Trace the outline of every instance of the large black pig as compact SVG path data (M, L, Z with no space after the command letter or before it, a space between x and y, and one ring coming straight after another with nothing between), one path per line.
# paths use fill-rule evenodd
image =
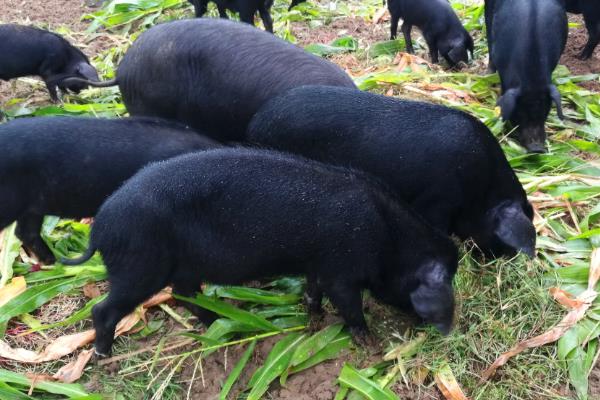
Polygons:
M433 324L446 334L451 328L454 307L452 282L457 266L457 251L451 240L431 227L397 200L394 195L372 179L348 170L273 151L232 148L186 155L148 166L129 180L103 204L97 215L92 230L89 249L80 259L68 261L67 266L83 262L99 250L107 267L111 290L107 299L94 307L92 312L96 336L95 348L98 355L110 354L116 323L143 301L171 282L175 293L191 296L199 289L201 283L236 284L278 275L307 275L309 310L319 309L323 293L327 295L360 341L368 331L362 310L361 290L368 288L375 297L394 306L414 310L425 322ZM193 306L192 310L204 321L208 314Z
M511 0L507 1L485 0L485 10L490 58L490 69L499 73L502 89L502 95L498 100L503 120L510 120L513 125L518 126L517 137L520 143L530 152L538 153L546 151L545 143L546 135L544 124L553 103L556 104L558 115L562 119L561 96L556 87L552 84L551 76L563 52L567 37L567 21L564 4L561 0L531 0L525 1Z
M454 233L463 239L471 237L484 252L493 255L512 255L519 251L534 256L536 234L532 223L533 211L524 191L496 140L486 126L468 114L442 106L396 99L370 93L332 87L309 86L295 89L269 102L255 115L249 127L247 140L258 144L296 153L321 161L362 169L383 180L399 195L432 224L446 233Z
M584 20L588 33L588 40L585 46L582 50L579 56L580 59L585 60L591 58L595 49L600 41L600 2L591 0L566 0L566 6L567 12L579 14L583 14Z
M53 102L58 100L57 88L77 93L88 86L80 82L64 83L65 78L74 77L80 77L92 81L98 81L98 76L95 70L84 53L72 45L60 35L33 27L10 24L0 25L0 74L0 79L7 80L30 75L38 75L43 79Z
M217 6L221 18L228 18L226 10L230 10L239 13L240 21L253 25L254 25L254 16L258 11L260 15L266 30L273 33L273 23L270 10L273 4L273 0L189 0L189 2L193 4L195 9L196 17L200 18L207 12L207 6L210 1L214 2Z
M161 160L188 152L207 149L217 146L215 142L199 134L193 133L176 123L145 118L107 119L60 117L39 117L27 119L19 119L0 125L0 146L3 150L0 167L0 230L17 220L17 235L28 249L35 253L44 263L53 263L55 257L39 235L45 214L69 218L80 218L94 216L101 203L126 180L149 162Z
M442 55L452 67L460 62L468 62L468 52L473 53L473 40L463 26L447 0L388 0L388 7L391 17L391 40L396 38L399 19L403 19L402 31L404 36L408 53L414 53L411 38L412 25L416 25L421 31L428 45L432 62L438 63L438 53Z
M353 81L346 73L333 63L311 54L275 36L242 23L219 19L201 18L197 19L175 21L155 26L140 35L125 55L118 68L116 80L104 82L93 86L109 86L118 83L122 93L124 102L131 115L156 116L180 121L223 141L242 140L248 123L256 111L267 101L291 88L309 84L318 84L355 88Z

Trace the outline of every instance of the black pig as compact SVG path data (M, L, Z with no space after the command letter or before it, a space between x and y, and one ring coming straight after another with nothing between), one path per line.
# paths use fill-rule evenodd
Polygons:
M567 12L579 14L583 14L584 20L588 33L588 40L585 46L582 50L579 56L580 59L585 60L591 58L595 49L600 41L600 2L591 0L566 0L566 6Z
M215 147L216 143L209 139L185 130L178 124L145 118L136 118L115 120L88 118L58 117L39 117L28 119L19 119L0 125L0 146L3 150L0 165L0 230L17 220L17 235L28 249L32 251L45 263L54 263L54 256L39 235L44 215L53 215L70 218L80 218L93 216L103 201L127 179L149 162L168 158L188 152Z
M254 25L254 16L258 11L260 15L266 30L273 33L273 23L270 10L273 4L273 0L189 0L189 2L193 4L195 9L196 17L201 18L206 12L209 1L214 2L217 6L221 18L228 18L226 10L230 10L239 13L240 21L253 25Z
M292 10L293 8L299 4L308 1L306 0L292 0L292 1L288 9L288 10Z
M530 152L537 153L546 151L545 143L546 135L544 124L554 101L558 114L562 118L561 98L558 89L552 84L551 76L563 52L567 37L567 20L563 3L559 0L500 1L493 0L485 0L485 8L490 56L490 69L498 71L501 80L502 94L497 103L501 108L502 118L519 127L517 134L518 141Z
M38 75L43 79L53 102L58 100L57 87L64 91L68 90L77 93L88 86L86 84L78 83L65 84L64 78L78 77L98 82L98 75L86 56L79 50L58 34L32 27L12 24L0 25L0 71L0 79L6 80L31 75Z
M247 137L248 141L296 153L321 161L362 169L383 180L432 224L444 232L456 234L463 239L471 237L484 252L491 255L513 255L517 250L534 256L536 234L532 223L533 211L524 191L496 140L486 126L468 114L438 105L396 99L370 93L331 87L308 86L294 89L266 104L255 116L250 124Z
M241 23L219 19L200 18L196 19L175 21L155 26L141 34L125 55L118 68L116 80L100 83L93 86L109 86L118 83L122 93L124 102L131 115L156 116L180 121L223 141L241 140L252 116L266 101L291 88L309 84L320 84L355 88L352 79L335 64L307 52L275 36Z
M329 297L356 337L364 339L367 329L362 310L361 289L370 289L373 295L392 305L411 308L428 323L432 323L446 334L451 328L454 304L452 282L457 266L457 252L451 240L434 229L405 207L383 187L372 180L347 170L272 151L233 148L186 155L150 165L134 176L103 204L96 217L92 230L89 249L80 259L68 261L67 266L83 262L99 250L107 267L111 290L107 299L94 307L92 314L96 333L95 351L102 355L110 354L116 323L154 293L171 283L175 293L192 296L203 281L229 285L279 275L306 275L309 282L308 298L311 310L319 309L323 293ZM203 310L190 307L203 321L207 315Z
M391 40L396 39L399 18L403 19L402 30L406 43L408 53L414 53L411 38L412 25L416 25L421 31L428 45L431 59L433 63L438 63L438 53L442 55L452 67L460 62L468 62L468 52L473 53L473 40L463 26L447 0L388 0L388 7L391 17Z

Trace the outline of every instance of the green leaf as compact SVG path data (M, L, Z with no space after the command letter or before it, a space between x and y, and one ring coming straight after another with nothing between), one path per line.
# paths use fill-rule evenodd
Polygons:
M358 48L358 42L353 37L348 36L346 37L338 38L328 45L319 43L309 44L304 49L308 52L322 57L349 52L356 51Z
M247 399L250 400L256 400L261 399L264 393L268 390L270 383L283 373L287 368L297 345L303 340L304 335L299 333L291 333L274 345L263 366L256 371L251 378L248 384L248 388L251 389Z
M4 233L0 245L0 288L6 285L6 283L13 277L13 264L18 256L21 245L21 241L15 236L16 222L4 229Z
M341 351L349 347L351 343L351 338L349 334L345 332L341 332L336 338L329 343L325 347L305 361L293 367L289 371L290 375L312 367L324 361L338 357Z
M59 281L54 281L32 287L11 300L6 304L0 308L0 324L8 321L12 318L21 314L30 312L36 309L61 293L67 292L75 288L85 285L87 282L97 280L98 276L90 274L83 274L83 275Z
M199 294L195 298L181 297L183 296L173 295L176 299L189 302L231 319L263 331L276 331L280 330L279 328L264 318L253 314L247 311L238 308L228 303Z
M340 383L359 392L368 399L373 400L397 400L397 396L389 389L380 387L376 382L364 376L354 368L348 364L345 364L338 379Z
M35 389L45 391L49 393L67 396L68 398L72 399L84 396L88 396L88 394L84 389L82 385L76 384L68 384L55 382L39 381L34 384ZM32 383L30 379L23 375L3 369L0 369L0 382L9 383L13 383L21 386L30 387Z
M228 377L224 384L219 397L220 400L226 400L229 393L231 389L239 377L241 373L245 367L249 359L253 352L256 345L256 340L253 340L248 346L248 347Z
M281 294L255 288L237 287L218 287L215 291L217 296L236 300L253 302L259 304L282 305L287 305L299 303L300 297L293 294Z
M10 386L4 382L0 381L0 399L5 400L35 400L34 398L27 395Z
M303 363L327 346L332 340L336 338L343 328L343 324L334 324L316 333L305 340L297 347L289 366L295 367Z
M404 39L393 40L380 42L373 44L370 49L369 53L371 57L376 57L384 55L394 55L399 52L403 51L406 47Z

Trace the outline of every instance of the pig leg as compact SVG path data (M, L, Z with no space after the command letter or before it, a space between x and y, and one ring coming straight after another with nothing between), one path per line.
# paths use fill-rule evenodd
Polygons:
M58 87L56 83L46 82L45 83L51 99L53 103L54 101L55 103L59 101L57 91Z
M600 22L593 21L593 22L586 19L585 23L587 28L589 37L587 42L584 48L579 56L580 59L585 60L591 58L596 47L600 41Z
M218 4L220 5L217 5L218 10L220 17L220 18L227 19L228 19L228 16L226 12L226 7L222 5Z
M107 263L109 273L110 291L107 299L93 307L92 316L94 327L96 331L95 348L96 354L102 357L110 356L115 333L116 326L121 319L133 311L140 304L165 287L168 282L168 274L160 272L170 270L158 261L148 257L141 260L136 260L134 265L117 265L112 267ZM148 271L147 266L154 264L155 268L152 272ZM110 273L114 271L118 271L115 275Z
M425 39L427 43L429 50L431 61L436 64L439 62L438 55L439 51L438 50L436 39L430 36L425 36Z
M309 275L307 278L307 287L304 296L305 303L309 313L309 330L317 332L320 328L323 316L322 301L323 295L323 291L319 285L317 278L315 276Z
M195 14L197 18L199 18L203 16L207 11L207 2L202 0L190 0L193 5L195 9Z
M273 33L273 23L271 15L265 4L264 4L259 8L259 12L264 25L266 30L269 32Z
M251 25L254 25L254 18L255 10L251 10L247 8L251 8L249 6L239 11L241 12L239 12L240 21L247 23ZM266 22L265 24L265 28L267 28ZM272 25L271 28L272 30Z
M213 312L191 303L183 301L178 301L179 304L185 307L207 327L211 325L219 316ZM200 285L196 285L188 279L187 281L180 279L173 283L173 290L176 294L187 297L194 297L195 293L200 291Z
M43 219L42 215L26 214L17 220L16 234L23 243L26 248L34 253L43 264L48 265L54 264L55 260L55 257L40 235Z
M324 285L325 291L331 302L336 308L345 321L349 328L354 341L358 344L363 345L370 345L369 341L370 334L364 316L362 306L362 298L360 286L354 283L346 282L333 282L328 285Z
M403 33L405 40L406 44L407 52L411 54L414 54L414 49L412 43L411 35L412 25L411 25L406 22L404 22L401 29Z
M391 15L390 38L391 40L395 40L397 36L398 24L400 17L397 15L393 14Z

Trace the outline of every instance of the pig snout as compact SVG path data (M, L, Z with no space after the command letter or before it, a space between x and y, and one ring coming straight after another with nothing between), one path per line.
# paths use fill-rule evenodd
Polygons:
M454 298L452 284L452 278L448 272L448 268L442 263L438 262L432 262L419 268L418 276L420 284L410 295L410 300L415 311L424 322L432 325L438 329L442 334L447 335L451 330L453 322L454 308Z
M547 151L546 144L545 146L546 134L544 128L543 122L538 125L523 126L519 128L518 133L518 137L519 141L526 149L528 153L546 153Z

